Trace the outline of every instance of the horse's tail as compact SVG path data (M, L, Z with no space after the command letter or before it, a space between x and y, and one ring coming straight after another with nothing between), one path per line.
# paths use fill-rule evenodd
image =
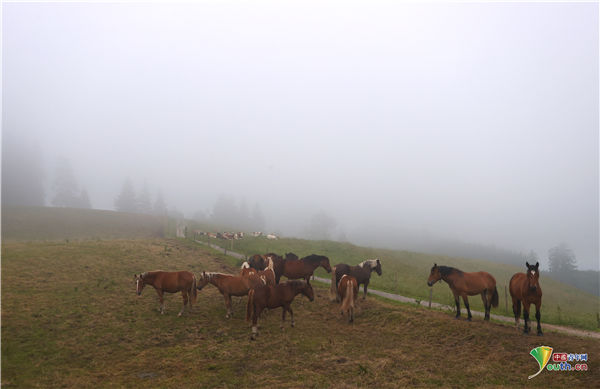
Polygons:
M345 295L343 298L341 309L343 312L347 311L351 308L353 307L354 299L353 283L349 278L346 283L346 286Z
M336 269L335 265L332 269L332 276L330 290L330 301L336 301L337 299L337 294L336 275Z
M197 281L195 275L193 275L192 278L192 286L191 297L190 295L191 300L190 300L192 304L195 304L197 300Z
M255 311L254 304L254 296L255 292L254 289L250 289L248 293L248 297L246 315L246 321L250 321Z
M498 307L499 302L499 298L497 290L497 288L495 285L494 290L491 303L493 307Z

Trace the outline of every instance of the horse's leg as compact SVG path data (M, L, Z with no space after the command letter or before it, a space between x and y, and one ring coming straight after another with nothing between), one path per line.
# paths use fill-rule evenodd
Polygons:
M160 306L159 310L161 314L164 314L164 304L163 291L160 289L156 289L157 293L159 298Z
M367 299L366 298L368 285L369 283L368 279L367 281L365 281L364 285L364 289L363 300Z
M285 329L284 328L284 324L286 313L286 307L284 306L282 306L282 320L280 326L281 330Z
M462 295L462 296L464 304L467 310L468 314L467 320L470 321L472 320L472 317L468 301L468 296L465 294Z
M542 336L543 334L541 327L540 321L541 317L540 309L541 307L541 300L540 302L535 304L536 308L536 312L537 328L537 334L538 336Z
M229 294L225 293L224 296L226 308L227 309L226 318L230 318L232 315L231 301L231 297Z
M182 316L183 312L184 313L186 306L188 303L188 296L186 290L182 291L183 305L181 310L178 314L178 317Z
M485 316L484 320L485 320L489 321L490 317L490 304L492 303L488 303L487 294L487 289L484 289L484 290L481 295L482 297L483 302L485 310Z
M459 318L461 314L460 313L460 302L458 293L456 293L453 289L454 299L455 297L456 309L456 314L455 319L457 319Z
M252 329L251 340L255 340L258 335L258 326L257 324L258 318L260 314L261 308L256 306L255 306L253 311L252 318Z
M291 320L291 327L294 327L295 325L293 312L290 305L288 305L288 311L290 312Z
M519 322L520 320L521 308L521 303L518 299L513 297L512 300L513 307L513 311L515 318L515 327L518 331Z
M524 332L525 334L529 333L529 315L530 303L523 301L523 308L524 328Z

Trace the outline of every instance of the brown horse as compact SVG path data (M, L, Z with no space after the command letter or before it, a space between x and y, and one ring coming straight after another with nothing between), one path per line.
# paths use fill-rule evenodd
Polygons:
M338 286L338 293L341 298L341 312L342 316L346 311L348 314L348 320L350 323L354 321L354 311L355 303L358 293L358 283L356 278L352 276L346 274L342 276Z
M248 321L252 320L252 332L251 339L254 340L258 335L258 319L262 311L266 308L273 309L273 308L282 307L282 317L281 328L283 328L286 312L289 311L291 316L291 326L294 327L294 318L291 303L297 294L303 293L310 301L314 301L314 295L313 290L310 284L304 281L293 280L272 286L266 286L258 287L249 291L247 304L246 319Z
M264 255L256 254L250 258L248 262L251 267L257 270L265 270L271 261L273 265L273 269L275 276L275 282L278 284L282 275L284 271L284 265L285 261L290 260L298 260L298 256L293 253L286 253L285 259L282 257L274 253L268 253Z
M283 272L278 276L276 271L276 281L283 275L290 279L297 279L304 278L307 283L308 283L314 272L317 267L322 266L329 274L332 270L330 266L328 257L320 255L312 254L309 256L293 260L286 259L283 264Z
M380 277L382 274L381 260L377 259L370 259L360 263L358 266L352 266L345 264L339 264L334 267L330 289L332 300L340 301L340 297L337 292L339 283L343 275L349 275L354 277L357 281L359 287L362 283L364 286L364 290L363 299L365 299L367 294L367 289L370 279L372 271L375 271Z
M274 269L274 262L269 258L267 258L267 262L268 264L266 268L264 270L258 271L256 273L262 280L265 284L270 286L276 284L275 274ZM256 269L251 269L254 270Z
M431 287L436 282L442 280L448 283L454 296L457 309L456 319L460 318L460 306L459 297L462 297L468 313L468 319L470 322L472 317L467 296L481 294L485 310L485 320L489 320L491 306L498 307L498 296L495 279L491 274L482 271L478 272L466 273L452 267L442 266L438 266L435 263L431 270L427 283Z
M521 303L523 303L524 333L528 333L530 328L528 326L530 305L535 304L536 309L537 331L538 337L543 335L540 322L541 315L540 311L542 299L542 291L539 282L539 262L532 266L526 261L527 273L518 273L514 274L510 281L509 285L510 293L512 298L513 310L515 317L515 326L518 330L519 321L521 310Z
M241 266L240 275L245 276L258 273L257 272L257 270L251 267L250 266L248 262L243 262L243 263Z
M258 254L256 254L249 258L248 263L251 268L258 270L263 270L267 267L267 263L266 256Z
M183 307L177 316L181 316L184 312L185 308L189 300L189 310L191 311L193 305L196 301L197 297L196 284L196 277L191 273L187 271L170 272L160 271L153 271L149 272L145 272L139 275L134 275L134 279L136 283L136 292L139 297L146 284L153 286L157 292L159 297L161 314L164 314L164 301L163 296L164 292L171 293L176 293L181 291L183 300Z
M265 285L265 283L259 276L254 274L246 276L236 276L222 273L204 272L203 273L197 284L197 289L200 290L209 283L213 284L220 292L224 297L227 310L226 318L230 318L233 314L231 306L231 296L243 296L247 295L249 290L256 287Z

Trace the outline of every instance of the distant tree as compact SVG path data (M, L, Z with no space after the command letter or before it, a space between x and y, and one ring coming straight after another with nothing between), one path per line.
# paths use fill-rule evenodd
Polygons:
M211 218L212 222L218 225L223 226L231 227L239 225L239 210L237 206L233 197L225 195L220 195L216 201L213 207Z
M115 210L122 212L137 212L137 202L134 188L131 181L128 177L124 183L120 193L115 200Z
M153 214L162 216L167 215L167 206L164 200L162 193L159 191L153 206Z
M564 243L562 243L550 249L548 253L549 264L549 268L550 272L557 273L566 273L574 271L577 267L575 253Z
M322 211L313 215L310 220L307 230L307 236L313 239L327 240L331 238L331 235L337 224L336 220L324 211Z
M252 214L250 220L250 229L256 231L264 231L266 226L265 219L261 210L261 208L257 201L252 210Z
M146 182L144 182L141 193L140 194L137 198L137 210L139 213L146 214L150 214L153 212L153 208L151 202L150 196L148 190Z
M82 189L80 194L78 198L76 207L78 208L87 209L91 209L92 207L89 197L88 192L84 189Z
M51 204L57 207L78 207L80 204L80 193L77 181L70 163L68 159L64 158L59 158L57 162L53 186L54 194Z
M1 179L2 205L41 206L45 205L44 176L44 171L42 167L42 151L37 143L20 138L14 132L6 130L6 127L2 132Z

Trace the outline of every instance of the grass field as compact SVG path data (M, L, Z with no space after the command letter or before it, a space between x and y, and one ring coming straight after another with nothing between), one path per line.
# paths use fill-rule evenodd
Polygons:
M235 261L206 248L183 240L142 239L130 240L59 242L2 242L2 386L27 388L48 387L353 387L361 386L380 387L420 386L473 387L477 386L594 387L600 378L600 341L547 333L543 338L521 335L512 328L476 319L472 322L453 320L451 314L370 298L359 304L355 325L350 325L340 317L336 306L328 301L326 289L317 289L314 303L299 297L293 304L297 327L279 330L280 310L270 312L261 322L261 335L257 341L249 341L250 328L243 318L245 298L234 299L234 318L227 320L221 295L210 285L201 291L193 313L180 318L176 316L181 304L181 296L167 295L167 314L160 316L155 292L147 287L140 298L134 292L133 273L156 269L171 270L186 269L199 274L202 270L234 272ZM588 372L544 372L529 382L526 377L538 371L537 363L529 354L530 349L546 344L558 351L577 353L587 352L590 356Z
M410 252L361 247L346 243L327 241L316 241L288 238L276 240L268 240L262 237L258 238L247 237L242 240L233 241L233 250L248 255L272 251L281 254L291 251L302 257L314 253L328 256L332 266L338 263L356 264L368 258L381 258L383 273L381 277L373 274L370 287L393 293L424 300L429 299L429 290L426 281L433 264L452 266L468 272L486 270L496 278L500 304L498 308L493 308L492 313L512 316L512 307L509 293L505 299L505 288L513 274L524 271L525 265L522 269L514 266L479 260L449 257ZM548 277L542 273L539 280L543 291L542 322L564 325L599 331L598 314L600 307L600 298L591 294ZM433 286L433 301L454 306L454 299L447 284L441 282ZM483 305L480 296L469 297L470 304L473 309L483 311ZM231 241L211 239L211 242L227 248L231 248ZM331 277L320 267L316 274L323 277Z

